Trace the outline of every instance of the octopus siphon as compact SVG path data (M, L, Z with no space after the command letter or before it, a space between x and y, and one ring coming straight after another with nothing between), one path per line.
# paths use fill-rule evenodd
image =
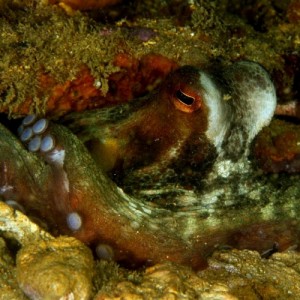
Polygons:
M281 250L297 243L299 232L299 219L296 213L299 209L300 190L296 188L297 176L293 179L282 177L280 187L276 180L265 176L253 166L249 158L252 141L264 126L270 123L276 107L275 89L267 72L257 63L242 60L224 68L204 70L191 66L180 67L169 75L158 90L152 94L119 106L67 115L62 121L63 125L35 115L25 116L17 132L13 133L1 125L0 158L0 194L3 200L47 225L53 233L71 235L88 244L99 258L112 259L131 267L152 264L166 260L188 265L196 269L204 267L208 256L217 248L229 246L254 249L264 253L275 246Z

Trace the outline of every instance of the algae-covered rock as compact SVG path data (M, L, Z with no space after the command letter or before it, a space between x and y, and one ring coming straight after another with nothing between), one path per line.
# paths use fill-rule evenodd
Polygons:
M34 243L24 247L18 252L17 259L17 276L18 282L23 291L32 299L78 299L82 300L86 299L90 299L92 292L93 258L89 249L80 242L73 238L61 237L51 241L43 241L39 243Z
M96 300L111 299L122 299L126 300L133 299L137 300L142 299L162 299L166 300L171 299L222 299L233 300L238 299L230 293L230 288L224 284L216 282L210 282L201 278L189 268L171 263L162 263L146 269L145 272L139 274L139 278L137 275L133 276L130 273L123 277L119 276L119 282L116 277L112 277L111 281L115 283L112 285L108 282L106 286L101 289L95 298Z
M72 111L80 111L110 104L120 103L144 94L155 88L175 64L182 65L189 64L199 66L213 64L216 60L225 64L242 59L255 61L261 64L271 73L282 100L292 100L300 92L297 84L299 65L299 26L295 26L294 19L297 19L298 1L292 1L295 5L279 5L279 1L258 1L254 4L243 5L238 1L219 0L215 1L180 1L176 0L164 1L131 1L129 5L120 5L115 9L102 14L97 10L93 12L68 14L66 7L79 4L83 6L93 3L105 3L109 1L50 0L60 5L44 5L45 1L19 1L1 0L0 4L1 10L0 27L1 40L0 47L0 111L16 116L23 115L34 112L59 115ZM150 54L153 58L149 64L147 58Z
M27 298L19 287L16 278L16 271L13 258L7 249L6 244L4 239L0 238L0 296L1 300L12 300L10 299L18 300L28 299Z
M257 252L245 250L231 250L229 251L219 251L215 253L209 261L208 268L197 273L186 267L170 263L161 264L148 268L143 272L133 276L130 273L126 276L115 273L106 284L98 293L95 299L99 300L108 299L187 299L249 299L253 300L264 299L299 299L300 295L300 254L296 252L275 253L270 259L263 259ZM107 269L113 270L111 266Z
M241 251L235 250L230 251L216 252L210 260L208 269L199 273L200 277L211 282L218 282L228 287L231 293L239 299L300 299L300 274L299 270L300 254L295 252L277 253L273 255L270 259L261 258L257 252L246 250Z

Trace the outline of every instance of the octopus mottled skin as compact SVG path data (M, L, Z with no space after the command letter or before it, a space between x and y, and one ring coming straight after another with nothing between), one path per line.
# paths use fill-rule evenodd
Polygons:
M253 248L263 251L273 247L274 243L278 243L280 248L285 246L284 239L280 237L285 227L278 227L279 221L268 213L271 206L274 212L283 210L279 202L264 201L262 206L255 198L244 199L248 192L258 190L263 196L265 185L248 176L252 171L247 157L250 143L260 130L270 122L276 106L275 89L266 71L258 64L251 62L238 62L214 74L189 66L182 67L170 74L159 90L151 96L132 101L128 104L69 116L66 122L77 136L64 126L32 116L23 119L18 138L1 125L0 158L0 192L4 200L24 208L27 214L45 220L53 231L74 236L90 245L100 257L128 263L133 266L142 263L154 263L167 260L189 265L195 268L203 267L207 257L216 246L231 245L249 248L249 243L256 241ZM290 238L298 234L298 224L291 211L288 218L296 229ZM242 197L237 191L245 186ZM256 218L249 214L250 208L256 214ZM291 227L289 222L285 222L286 226Z
M205 171L216 156L221 155L237 159L246 151L249 144L261 128L268 123L273 115L276 103L276 98L274 88L265 71L259 65L249 62L240 62L213 77L208 73L191 66L182 67L168 77L158 92L152 95L151 99L146 98L138 100L129 105L106 110L93 111L84 115L72 115L68 118L74 123L70 125L86 145L101 168L109 172L114 179L126 190L132 190L132 182L140 181L139 188L156 188L156 196L158 187L175 181L177 185L185 185L198 184L200 180L191 178L191 172L197 176ZM251 75L257 77L251 82ZM250 86L258 86L251 90ZM261 107L261 111L257 111L257 107ZM169 178L166 183L166 173Z

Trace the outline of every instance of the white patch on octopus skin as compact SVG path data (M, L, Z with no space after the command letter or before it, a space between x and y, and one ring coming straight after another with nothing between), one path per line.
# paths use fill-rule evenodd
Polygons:
M218 88L209 75L201 71L200 74L200 83L204 90L204 100L209 110L209 114L208 119L209 123L208 128L206 134L210 141L212 141L218 152L220 152L220 149L225 136L229 128L231 120L229 107L225 103L221 93Z
M7 171L7 166L4 162L3 167L4 180L5 184L1 187L0 188L0 195L4 195L4 194L13 190L14 188L14 187L8 184L7 175L8 169Z
M247 134L247 143L251 142L253 139L263 127L269 124L274 114L277 102L275 88L273 82L272 82L268 73L262 66L256 63L247 61L242 61L232 65L225 74L225 78L231 85L231 90L234 96L228 103L234 106L235 116L234 115L235 126L242 127Z
M68 177L66 172L63 170L63 175L62 173L63 181L63 185L65 192L69 193L70 191L70 186Z
M47 159L49 163L51 163L55 166L59 168L58 172L59 172L58 176L60 184L61 185L62 183L64 191L68 194L70 190L70 186L68 176L64 169L63 169L65 157L65 150L59 150L55 149L49 153L46 154L46 159Z
M63 165L65 158L66 153L65 150L60 150L54 149L52 152L47 155L52 162Z
M60 150L54 149L53 151L47 154L47 157L50 161L58 166L63 167L65 156L65 150Z
M0 194L3 195L7 192L13 190L13 186L7 185L3 185L5 186L0 187Z

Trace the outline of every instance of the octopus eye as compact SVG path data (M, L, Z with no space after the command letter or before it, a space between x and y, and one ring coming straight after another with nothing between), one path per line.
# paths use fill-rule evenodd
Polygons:
M181 87L177 87L174 92L172 98L171 98L173 103L177 109L183 112L190 113L194 112L200 108L202 104L202 100L201 96L197 92L190 88L185 86Z
M195 98L186 94L182 91L180 89L176 91L175 95L178 100L182 103L188 106L190 106L194 103L195 99Z

